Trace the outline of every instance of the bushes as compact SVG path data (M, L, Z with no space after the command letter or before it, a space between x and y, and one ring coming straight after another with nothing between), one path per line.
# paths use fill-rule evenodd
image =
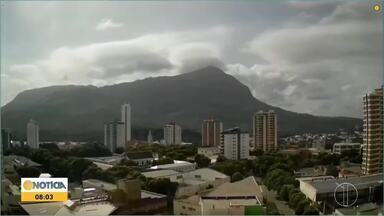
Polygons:
M264 180L264 184L270 189L278 191L280 191L281 187L285 184L295 184L295 180L292 174L284 170L280 169L275 169L273 170L268 172Z
M242 161L238 161L226 160L224 162L216 163L212 168L229 176L232 176L235 172L239 172L245 175L247 170L246 165L245 163L242 163Z
M286 184L282 186L279 192L279 195L280 199L284 200L285 201L289 201L289 197L291 190L295 189L294 185L290 184Z
M240 172L236 172L232 175L231 180L233 182L234 182L242 180L244 177Z
M286 184L281 187L281 188L279 192L280 198L285 201L287 201L289 206L295 210L295 214L299 215L306 214L313 215L317 215L318 211L312 206L310 200L308 200L304 194L300 192L300 190L293 185L291 184Z
M36 167L22 166L23 167L19 167L16 169L16 173L17 172L19 176L24 177L39 177L40 173L40 170L37 168Z
M201 168L208 167L210 165L211 161L209 158L203 155L197 154L195 157L195 162L196 162L198 167Z

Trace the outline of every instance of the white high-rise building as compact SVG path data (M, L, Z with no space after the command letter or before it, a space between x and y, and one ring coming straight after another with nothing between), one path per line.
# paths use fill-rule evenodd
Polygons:
M241 129L237 127L229 129L228 129L222 132L221 135L221 144L220 149L225 158L232 160L249 159L250 142L249 133L247 133L241 132Z
M35 149L39 148L39 126L37 122L33 120L29 120L31 121L27 124L27 144L30 148L34 148Z
M123 122L119 121L111 121L113 122L109 122L104 125L104 145L113 153L115 152L117 148L124 148L125 146L125 126Z
M147 138L147 142L148 144L152 144L153 143L153 139L152 135L151 130L149 130Z
M127 142L131 140L131 109L130 104L123 104L121 108L121 120L124 124L124 138L125 142Z
M164 141L166 145L181 144L182 140L182 132L181 127L174 122L173 122L166 124L164 127Z

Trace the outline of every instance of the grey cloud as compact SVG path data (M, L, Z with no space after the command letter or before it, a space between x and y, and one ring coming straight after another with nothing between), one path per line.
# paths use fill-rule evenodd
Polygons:
M283 79L284 82L289 82L299 86L292 92L303 97L296 97L296 103L293 108L304 110L304 106L315 114L333 113L339 115L361 116L361 107L359 103L362 98L355 95L363 95L365 91L380 85L382 52L381 47L382 21L380 15L371 11L372 7L367 2L361 3L347 3L343 2L337 4L332 13L311 25L305 25L275 29L271 29L255 37L250 44L249 51L264 59L278 71L285 71L286 77L290 75L296 77L292 80ZM329 109L317 109L322 104L331 104ZM344 109L344 105L355 107L355 109ZM284 99L278 100L286 101L292 99L286 95ZM306 5L316 8L316 5Z
M212 57L192 57L194 58L189 58L182 61L181 64L182 65L179 69L180 73L184 73L189 72L203 68L209 66L214 66L222 69L226 68L224 64L220 59Z
M361 95L379 85L381 80L381 64L382 58L381 47L382 22L380 14L371 12L373 2L368 1L350 2L345 1L223 2L166 2L159 4L152 2L71 2L5 2L2 37L6 39L2 59L2 104L9 101L19 92L25 89L59 84L81 84L108 85L118 82L131 81L151 76L174 75L190 71L209 65L218 66L248 86L255 97L267 103L298 112L306 112L323 115L344 115L361 117ZM113 31L97 31L95 27L104 17L125 25ZM314 91L320 85L324 90ZM350 105L351 109L343 108Z

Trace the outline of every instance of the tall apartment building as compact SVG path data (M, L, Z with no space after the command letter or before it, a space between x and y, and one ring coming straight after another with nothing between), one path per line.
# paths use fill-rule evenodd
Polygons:
M278 149L277 136L277 117L274 111L262 112L264 111L260 111L256 113L255 113L253 117L253 138L254 148L263 150L265 152L271 151L275 151Z
M131 139L131 108L130 104L123 104L121 107L121 120L124 124L124 139L125 143L129 142Z
M382 172L383 164L383 141L384 143L383 134L383 86L373 92L365 95L363 98L363 143L362 166L362 174L367 175Z
M222 132L221 135L221 144L220 146L221 154L223 154L225 158L232 160L248 159L249 157L249 149L250 151L249 144L250 144L249 133L242 132L240 128L236 127L234 128L228 129Z
M147 136L147 142L148 144L152 144L153 142L153 137L150 129Z
M9 149L11 146L12 135L10 129L3 128L2 130L1 128L1 145L3 148L3 150Z
M115 152L117 148L124 148L125 146L125 133L126 131L124 122L118 121L113 121L106 123L104 126L104 145L113 153Z
M202 146L205 147L212 147L219 146L220 144L220 135L223 129L223 123L213 119L208 119L210 120L204 120L204 122L202 124Z
M166 145L181 144L182 140L182 132L181 127L174 122L170 122L164 126L164 140Z
M27 125L27 144L30 148L34 148L35 149L39 148L39 127L38 122L34 121L35 120L30 120Z

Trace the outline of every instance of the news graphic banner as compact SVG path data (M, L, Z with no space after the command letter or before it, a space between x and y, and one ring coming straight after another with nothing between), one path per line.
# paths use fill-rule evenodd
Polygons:
M21 202L43 202L62 201L66 201L68 198L68 178L21 178Z

